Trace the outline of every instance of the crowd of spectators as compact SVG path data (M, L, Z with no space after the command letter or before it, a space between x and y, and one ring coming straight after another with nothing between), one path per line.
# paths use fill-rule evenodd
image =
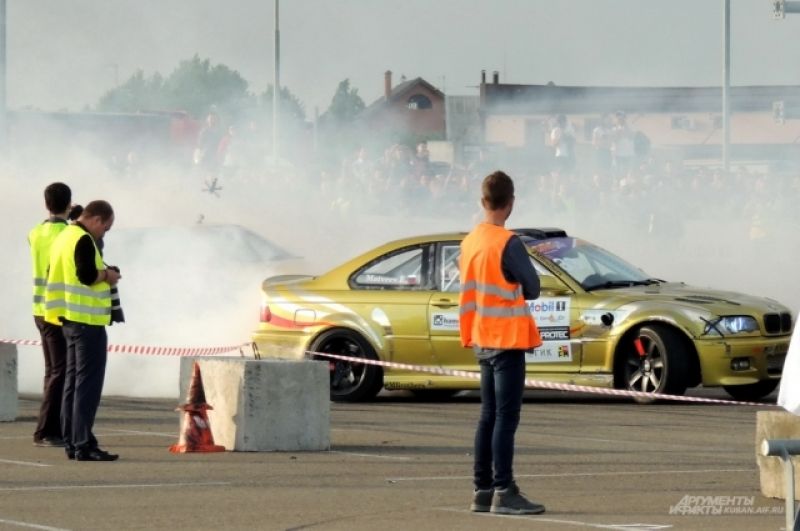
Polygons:
M800 175L770 171L766 166L734 166L730 172L724 172L716 165L691 165L652 153L646 137L629 125L624 112L604 115L592 129L590 140L578 145L574 126L565 115L554 116L543 125L543 140L547 157L533 161L486 149L477 150L468 162L451 164L432 160L427 143L389 145L382 149L362 147L335 163L309 159L276 166L269 161L269 148L256 124L224 125L214 113L210 113L199 133L191 158L194 174L205 181L205 191L216 191L220 186L259 182L287 194L293 189L314 205L340 217L397 213L422 218L463 219L465 229L479 208L478 197L481 179L496 168L509 172L516 182L519 208L526 223L580 228L601 225L663 239L680 238L692 222L723 222L745 240L755 241L765 237L776 224L794 226L800 224L800 211L793 206L800 200Z
M394 146L374 157L363 148L335 172L326 169L308 177L315 193L336 215L376 214L389 211L430 218L458 216L478 210L478 196L482 177L497 168L503 168L515 177L519 207L536 213L524 212L522 218L540 225L589 226L602 222L611 227L623 226L630 230L660 238L679 238L691 221L727 221L731 231L738 231L743 239L756 240L764 237L774 223L800 224L800 212L795 206L800 199L800 176L772 174L765 169L736 166L727 174L717 167L705 165L689 166L677 161L632 155L619 166L613 155L594 164L565 166L555 159L549 170L517 164L512 168L483 150L472 163L463 166L431 163L424 142L414 151L404 146Z

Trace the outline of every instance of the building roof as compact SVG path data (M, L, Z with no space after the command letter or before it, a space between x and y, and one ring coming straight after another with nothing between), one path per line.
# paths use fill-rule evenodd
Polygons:
M482 101L481 110L491 114L569 114L614 112L620 110L631 113L652 112L720 112L722 104L722 91L720 87L593 87L545 85L522 85L491 83L482 83L481 88ZM774 101L783 101L786 108L800 108L800 85L783 86L739 86L731 87L729 99L731 111L745 112L752 111L772 111Z
M404 99L420 85L424 87L438 97L444 98L444 94L435 87L420 77L404 81L392 88L390 96L388 100L385 96L381 96L363 110L366 113L371 113L378 109L382 108L386 104L395 102Z

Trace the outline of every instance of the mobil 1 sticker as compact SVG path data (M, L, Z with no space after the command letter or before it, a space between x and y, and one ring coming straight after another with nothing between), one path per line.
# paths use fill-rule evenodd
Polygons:
M570 337L570 331L569 327L565 326L563 327L543 327L539 329L540 335L543 341L569 341Z
M535 320L540 327L569 326L570 302L570 297L544 297L534 300L526 301L530 311Z
M455 331L459 330L459 314L455 313L433 313L431 316L431 329L434 330Z

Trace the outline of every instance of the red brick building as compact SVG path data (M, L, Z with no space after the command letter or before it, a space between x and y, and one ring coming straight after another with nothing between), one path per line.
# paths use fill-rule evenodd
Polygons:
M395 140L412 140L443 139L445 135L445 98L442 92L422 78L401 81L398 85L392 87L392 71L386 71L384 77L384 95L366 108L361 115L362 124L374 135L384 135Z

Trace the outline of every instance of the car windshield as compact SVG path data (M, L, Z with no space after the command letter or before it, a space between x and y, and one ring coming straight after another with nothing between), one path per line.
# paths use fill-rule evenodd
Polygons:
M566 273L578 282L586 290L606 289L639 285L647 285L662 282L650 277L640 269L600 247L576 238L564 237L545 240L529 240L525 242L535 254L542 255L557 265Z

